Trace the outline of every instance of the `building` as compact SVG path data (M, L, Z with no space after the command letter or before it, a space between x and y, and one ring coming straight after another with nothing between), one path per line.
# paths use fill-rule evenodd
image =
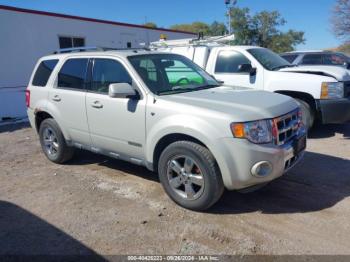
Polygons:
M161 34L165 34L168 39L193 38L195 35L191 33L160 28L149 28L144 26L68 15L24 9L0 5L0 33L1 37L0 46L0 121L9 118L18 118L25 117L26 113L24 98L24 91L27 85L34 66L39 57L49 54L58 49L63 48L86 46L96 46L118 48L133 48L140 47L140 43L146 43L159 40Z

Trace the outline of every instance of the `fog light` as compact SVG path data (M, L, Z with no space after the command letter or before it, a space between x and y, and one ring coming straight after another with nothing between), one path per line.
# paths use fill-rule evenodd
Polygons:
M252 167L251 171L252 175L258 177L265 177L271 174L273 168L271 163L267 161L262 161L257 163Z

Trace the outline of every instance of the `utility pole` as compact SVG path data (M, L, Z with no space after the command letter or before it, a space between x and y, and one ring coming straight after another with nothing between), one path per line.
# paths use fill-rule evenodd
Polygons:
M232 33L232 28L231 24L232 22L231 11L233 7L237 4L237 0L225 0L225 4L227 9L227 16L228 22L227 20L228 26L229 35L233 34Z

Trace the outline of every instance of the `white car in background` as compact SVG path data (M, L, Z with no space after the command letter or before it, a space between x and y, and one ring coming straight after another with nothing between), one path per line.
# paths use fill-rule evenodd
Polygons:
M346 69L350 69L350 57L340 52L326 51L296 51L292 52L287 52L280 55L290 63L294 65L300 65L305 66L303 65L314 66L322 65L333 66L337 66L342 67Z

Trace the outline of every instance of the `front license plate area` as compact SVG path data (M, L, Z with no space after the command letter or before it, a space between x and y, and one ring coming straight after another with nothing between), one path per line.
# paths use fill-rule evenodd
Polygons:
M300 137L296 140L294 141L293 146L294 155L298 155L301 152L306 149L306 136L301 136L303 137Z

